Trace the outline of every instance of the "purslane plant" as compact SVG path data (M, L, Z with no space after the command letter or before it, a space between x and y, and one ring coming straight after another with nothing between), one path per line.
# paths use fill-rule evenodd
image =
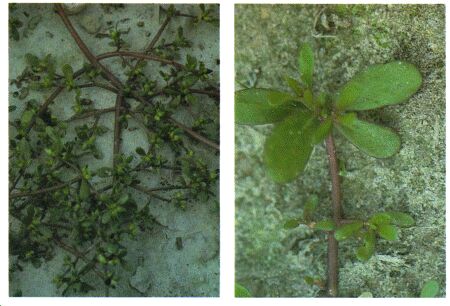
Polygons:
M24 264L31 263L36 267L50 260L60 251L66 252L63 266L54 280L62 295L79 295L95 290L114 288L125 280L119 277L132 266L127 257L127 241L146 236L148 230L167 226L158 222L152 215L150 206L160 202L186 209L215 196L214 192L218 178L218 170L208 164L198 147L204 145L211 157L218 152L218 122L211 114L218 114L218 85L210 70L192 54L191 43L184 35L181 26L174 41L162 42L160 38L170 23L181 17L196 20L195 24L212 19L218 8L200 6L200 16L187 15L172 5L168 6L164 20L142 52L127 51L124 34L116 27L110 29L109 38L114 51L95 56L78 34L61 4L56 4L54 9L89 63L75 71L69 63L57 63L53 56L26 55L27 66L21 75L10 82L13 92L9 110L12 114L10 122L10 191L9 198L11 271L21 271ZM111 92L115 97L115 106L107 108L98 108L98 98L89 99L84 88ZM144 137L145 148L137 147L131 152L126 152L123 144L130 137ZM112 143L109 150L112 161L102 161L104 154L98 139L109 137ZM99 62L108 58L120 59L121 69L114 71ZM52 103L66 103L66 113L57 112L51 107ZM42 102L37 99L25 100L30 92L47 96ZM113 114L111 126L104 126L100 120L107 114ZM177 115L188 112L192 125L180 121ZM195 106L199 98L207 96L214 100L203 99L200 112ZM62 92L72 94L72 99L57 99ZM148 61L155 62L151 67L146 66ZM188 54L182 57L180 50Z
M380 212L364 220L343 220L342 215L340 181L337 156L333 136L334 129L364 153L377 158L388 158L398 152L400 147L400 138L395 132L388 128L359 119L355 112L374 109L407 101L421 87L422 77L416 66L402 61L398 61L371 66L356 75L335 94L313 92L314 53L309 45L303 44L300 49L298 58L300 82L287 76L286 80L293 93L271 89L249 88L235 92L235 115L236 123L250 125L275 124L274 129L264 145L263 159L268 174L276 183L285 183L293 181L305 168L315 146L325 140L330 166L330 174L332 182L332 196L333 218L329 220L312 221L312 215L318 203L317 197L313 196L305 204L302 217L286 221L285 228L294 228L301 224L305 224L313 228L327 231L329 236L328 243L328 280L327 291L330 296L338 296L338 242L354 236L363 243L356 251L356 256L362 260L368 260L374 252L376 236L389 240L396 240L398 236L398 227L414 225L414 221L408 214L400 212Z

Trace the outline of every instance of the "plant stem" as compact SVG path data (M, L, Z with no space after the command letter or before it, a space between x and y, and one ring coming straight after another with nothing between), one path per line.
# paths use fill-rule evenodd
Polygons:
M169 119L169 120L183 130L188 134L194 138L211 147L218 151L220 151L220 146L214 142L213 142L194 131L190 128L186 126L172 118Z
M104 53L98 56L97 59L100 60L105 59L111 57L131 57L143 60L149 60L159 62L165 64L171 65L177 68L182 69L185 67L184 65L179 63L175 61L165 59L154 55L137 52L127 51L113 51L115 52L110 52Z
M166 202L170 202L170 200L160 196L154 193L154 191L150 189L148 189L142 186L138 185L131 185L129 186L135 189L152 197L154 197L162 201Z
M333 136L330 134L326 140L326 146L328 155L330 172L332 185L332 201L333 219L336 225L340 224L342 214L340 182L338 164ZM334 236L334 231L328 233L328 277L327 292L329 296L334 297L338 296L338 278L339 274L338 253L338 243Z
M90 263L91 262L83 253L72 247L68 245L64 242L58 237L53 235L53 239L55 242L59 247L75 256L76 258L80 258L82 260L86 263ZM95 265L92 269L93 272L103 280L106 280L107 278L106 274L103 273L97 269Z
M115 167L120 149L120 136L121 132L120 123L120 113L121 107L123 100L123 96L120 92L117 96L116 101L115 108L114 129L114 134L113 155L113 168L116 168Z
M154 47L161 36L165 28L166 28L170 21L172 17L170 14L169 14L161 25L158 31L152 40L149 44L145 49L145 52L150 52Z
M77 177L67 182L56 185L51 187L45 188L39 190L28 192L19 192L10 194L9 197L11 199L23 197L33 196L58 190L70 185L81 180L81 177Z
M56 9L57 13L61 18L64 24L68 30L75 41L79 48L91 64L98 69L102 71L105 76L113 85L121 90L124 89L119 79L113 74L104 66L100 63L96 56L95 57L80 37L67 16L61 4L55 4Z

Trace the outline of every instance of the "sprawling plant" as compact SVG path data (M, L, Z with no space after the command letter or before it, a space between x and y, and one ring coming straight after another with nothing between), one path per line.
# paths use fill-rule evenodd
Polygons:
M414 65L401 61L370 66L355 76L335 94L313 92L313 82L314 60L313 51L309 45L303 44L300 49L298 58L300 77L300 81L287 77L286 81L293 92L289 93L271 89L249 88L235 92L235 114L237 123L250 125L275 124L272 134L266 140L263 156L268 175L277 183L286 183L292 181L304 170L315 146L326 140L327 151L329 159L332 184L333 219L312 221L313 213L318 204L317 196L310 197L303 208L303 216L286 222L285 228L294 228L303 224L315 229L327 231L329 236L328 243L328 295L338 296L338 241L355 238L361 241L361 246L356 249L356 256L362 261L368 260L374 252L377 237L395 241L398 237L398 227L414 225L414 221L408 214L401 212L381 212L369 217L365 220L343 220L342 215L340 182L338 164L333 136L333 129L338 132L364 153L377 158L388 158L397 153L400 147L400 137L390 129L359 119L355 112L374 109L407 101L419 88L422 82L421 74ZM307 278L308 283L318 283L313 279Z
M13 92L9 110L11 114L10 129L10 253L13 257L11 270L21 270L23 263L30 262L37 267L53 258L59 248L67 253L60 273L54 280L62 295L82 294L94 289L113 288L120 282L121 269L128 267L126 242L153 228L161 226L151 214L149 208L159 201L185 209L213 197L218 178L218 169L212 168L204 158L205 149L218 154L218 84L208 68L191 53L191 43L183 34L183 27L179 28L172 41L160 39L167 26L177 18L191 18L193 26L201 22L217 23L217 7L200 5L199 16L182 13L172 5L165 9L165 18L143 52L131 52L124 32L117 24L111 27L107 35L112 51L95 56L80 37L68 18L62 5L55 4L56 12L87 60L85 65L76 69L69 63L57 63L51 54L40 56L29 53L26 57L27 66L21 74L11 81ZM112 92L116 97L114 107L98 108L98 104L84 93L85 87ZM137 147L134 152L124 152L122 144L126 137L144 137L145 148ZM113 57L121 61L123 69L114 73L100 61ZM112 143L109 154L113 158L103 160L104 153L99 140L108 138ZM114 114L111 126L102 125L100 119L107 113ZM55 103L64 103L67 114L54 111L51 106ZM30 92L48 96L45 100L27 98ZM73 99L57 99L61 92L71 92ZM98 280L86 274L97 275ZM21 38L17 33L12 39Z

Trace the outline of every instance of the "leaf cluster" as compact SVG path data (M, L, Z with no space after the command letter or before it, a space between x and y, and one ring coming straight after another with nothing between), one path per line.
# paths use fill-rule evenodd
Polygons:
M10 233L10 254L14 257L13 270L21 270L24 263L30 262L37 267L54 257L59 248L68 254L59 274L54 280L62 295L75 295L104 287L115 288L121 281L121 271L129 269L126 242L162 225L150 213L150 206L162 201L186 209L214 196L219 172L205 161L196 141L186 132L195 129L200 136L211 134L218 138L217 120L210 120L218 111L215 102L208 106L213 109L210 113L192 106L205 87L217 89L218 85L205 64L192 55L187 43L179 43L173 58L183 60L184 64L171 68L163 63L151 66L140 60L122 58L124 82L124 98L118 119L120 130L127 130L132 136L145 135L146 148L137 147L134 152L112 152L105 152L99 141L108 138L116 140L114 129L99 122L103 115L114 112L115 108L110 109L98 108L99 102L83 89L91 87L116 93L121 89L114 87L97 67L87 63L77 70L71 63L58 63L50 53L42 57L29 53L25 58L27 65L21 75L10 83L20 91L13 99L9 108L11 116L10 127L10 206L11 222L15 224ZM74 98L53 102L67 104L68 114L55 113L51 107L44 107L47 100L39 98L25 100L30 91L34 96L47 95L51 90L51 94L67 91ZM114 49L124 48L124 31L118 30L118 34L110 33ZM189 120L198 124L191 127L178 124L173 118L186 113L190 114ZM104 159L104 155L114 155L112 163ZM96 275L100 281L93 281L87 274ZM161 40L156 48L164 49ZM176 39L181 40L180 30Z
M416 67L403 61L398 61L371 66L356 75L335 94L321 93L314 93L313 83L314 69L314 56L310 45L304 44L300 49L298 58L300 82L287 76L286 80L293 93L284 92L272 89L251 88L235 92L235 118L237 123L250 125L275 124L273 131L266 141L263 156L269 176L276 182L282 183L293 181L305 168L315 145L320 143L331 134L333 130L337 131L364 153L377 158L388 158L400 149L400 140L397 134L390 129L359 119L355 112L374 109L407 101L421 87L422 77Z
M375 213L367 221L355 220L338 224L332 220L327 219L323 220L315 220L314 213L318 208L319 202L317 195L311 195L305 203L303 210L303 214L298 218L286 220L283 227L287 230L296 228L303 224L311 229L333 233L336 240L341 241L351 239L355 239L362 244L355 250L356 257L362 261L367 261L374 254L377 237L390 241L396 241L399 237L399 228L404 227L410 227L414 225L414 219L406 213L394 211Z

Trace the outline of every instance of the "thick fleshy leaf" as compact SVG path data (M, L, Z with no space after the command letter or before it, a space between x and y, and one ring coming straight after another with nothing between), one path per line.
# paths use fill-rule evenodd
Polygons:
M403 227L408 227L414 225L415 223L414 219L409 215L405 213L399 212L386 212L391 218L391 223L398 226Z
M296 100L296 97L288 93L286 93L269 89L260 89L252 88L238 91L235 94L235 115L236 123L241 124L265 124L278 122L293 112L293 104L291 102Z
M405 101L415 93L421 85L422 81L422 76L418 70L414 65L401 61L391 62L392 63L371 66L351 79L340 91L336 103L336 108L340 110L367 110L400 103Z
M363 226L363 222L361 221L355 221L355 222L343 225L338 228L335 232L335 239L339 241L347 239L357 233Z
M382 224L378 226L377 230L379 235L383 238L390 241L393 241L398 239L398 231L396 227L388 224Z
M437 296L439 292L439 284L438 282L434 280L430 280L425 283L421 291L420 297L423 298L432 298Z
M311 113L304 111L300 111L288 117L280 123L276 125L272 133L266 140L264 151L264 162L268 170L268 174L275 182L282 183L288 182L296 178L304 169L310 157L313 147L311 143L311 139L313 132L318 127L318 122Z
M311 88L312 86L313 75L314 63L314 56L313 51L309 45L307 44L303 44L300 48L298 60L300 76L302 81L304 82L307 87Z
M347 114L338 119L337 129L353 144L362 151L371 156L378 158L387 158L397 153L400 147L400 137L390 129L360 120L353 114Z

